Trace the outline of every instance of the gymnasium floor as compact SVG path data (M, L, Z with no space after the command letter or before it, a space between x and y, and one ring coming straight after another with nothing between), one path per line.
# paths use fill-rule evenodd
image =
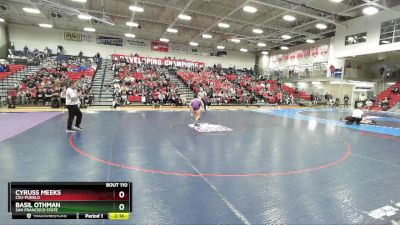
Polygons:
M23 224L249 224L390 224L391 220L400 218L400 114L371 113L379 126L352 125L348 126L336 121L348 113L340 110L322 109L276 109L262 108L249 110L212 110L204 113L201 127L197 130L190 126L192 122L188 111L88 111L84 114L83 123L84 131L72 135L65 133L66 112L0 113L0 194L0 225ZM131 220L122 222L100 221L12 221L7 213L7 184L11 181L133 181L133 211Z

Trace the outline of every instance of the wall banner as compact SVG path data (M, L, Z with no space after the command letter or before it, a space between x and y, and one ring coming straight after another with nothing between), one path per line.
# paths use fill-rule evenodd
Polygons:
M121 38L105 36L100 36L102 35L96 37L96 39L97 44L111 45L118 46L123 46L123 39Z
M145 47L149 46L149 42L147 40L133 39L127 39L127 41L128 45L133 46Z
M112 56L114 60L118 61L122 58L124 57L129 63L142 63L154 65L166 65L164 66L174 65L180 67L192 67L201 68L205 66L204 62L199 62L184 60L179 60L164 58L158 58L146 57L127 55L117 54L113 54Z
M83 42L82 41L82 34L80 33L68 32L64 32L64 40L71 41Z
M152 41L151 44L151 50L156 51L164 52L168 52L169 51L169 47L168 43L166 43L158 41Z

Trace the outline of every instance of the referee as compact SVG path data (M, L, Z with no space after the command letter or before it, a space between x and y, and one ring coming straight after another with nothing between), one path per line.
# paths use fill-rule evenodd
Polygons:
M68 117L67 128L66 132L72 133L78 130L83 130L80 126L82 117L82 114L79 108L80 101L76 89L76 85L77 87L76 81L72 81L66 91L66 106L68 110L69 115ZM75 116L77 117L74 129L72 129L72 124Z

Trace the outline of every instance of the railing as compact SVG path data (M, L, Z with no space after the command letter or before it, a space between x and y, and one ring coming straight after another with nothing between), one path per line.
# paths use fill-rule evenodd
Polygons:
M299 81L305 79L311 79L326 78L327 70L323 69L317 69L319 70L315 70L305 71L306 70L300 71L296 71L290 72L290 70L276 70L266 71L262 76L266 79L272 79L274 80L278 78L282 78L283 81Z
M98 99L98 102L99 104L102 98L103 87L105 78L105 75L107 68L108 59L105 58L104 60L103 58L102 65L104 65L102 77L100 88L100 91Z

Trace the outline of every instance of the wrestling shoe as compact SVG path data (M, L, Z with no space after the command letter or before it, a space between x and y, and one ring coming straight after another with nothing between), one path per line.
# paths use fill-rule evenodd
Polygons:
M65 131L68 133L75 133L77 131L68 129Z
M76 126L75 126L74 125L73 130L78 131L84 130L80 127Z

